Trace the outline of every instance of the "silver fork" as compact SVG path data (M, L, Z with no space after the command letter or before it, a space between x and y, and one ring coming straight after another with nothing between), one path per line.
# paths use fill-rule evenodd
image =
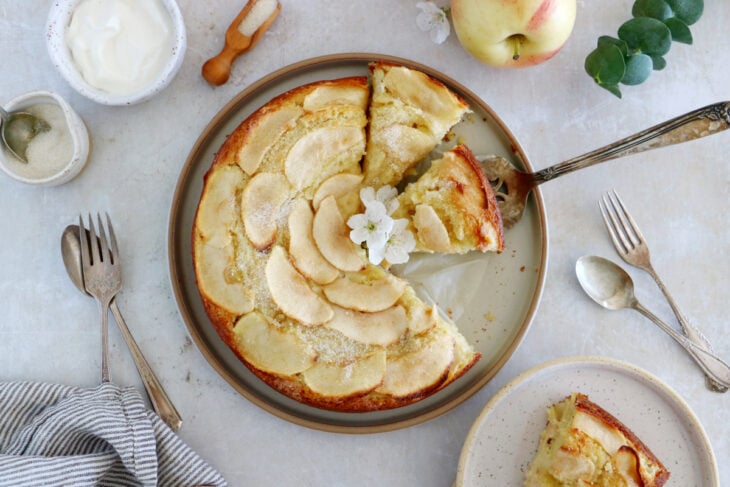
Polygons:
M645 271L651 276L663 293L674 313L685 335L696 345L710 352L715 352L706 337L685 318L668 290L654 269L650 259L650 253L646 240L635 221L628 212L616 191L615 190L604 195L599 205L603 219L615 248L623 260L629 264ZM729 389L706 374L706 383L708 388L716 392L725 392Z
M99 234L98 239L91 214L89 214L89 224L88 235L83 223L83 218L79 215L79 237L81 245L81 257L85 290L96 299L99 305L101 318L102 358L102 382L110 382L108 354L108 314L110 302L121 289L122 285L121 276L121 269L118 263L118 251L116 238L108 214L106 219L109 236L108 243L101 216L97 213L97 220L99 228Z

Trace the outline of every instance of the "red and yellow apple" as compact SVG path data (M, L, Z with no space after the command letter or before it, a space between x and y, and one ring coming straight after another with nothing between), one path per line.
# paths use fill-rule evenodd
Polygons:
M576 0L451 0L451 14L456 33L461 44L475 58L487 64L500 67L526 67L546 61L555 55L569 38L574 26L576 14Z

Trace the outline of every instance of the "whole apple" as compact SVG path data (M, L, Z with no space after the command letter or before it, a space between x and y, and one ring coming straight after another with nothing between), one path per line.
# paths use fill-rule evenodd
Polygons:
M574 26L576 14L576 0L451 0L451 13L455 31L462 46L475 58L487 64L500 67L526 67L546 61L555 55L569 38Z

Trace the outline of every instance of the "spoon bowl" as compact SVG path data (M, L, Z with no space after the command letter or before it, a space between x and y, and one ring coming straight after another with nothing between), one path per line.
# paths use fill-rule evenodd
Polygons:
M633 307L636 301L633 282L630 276L621 268L609 260L596 256L583 256L576 262L576 273L580 283L584 290L595 302L608 309L615 310Z
M20 111L14 111L8 112L0 106L0 117L2 120L1 134L4 145L14 156L24 163L28 163L26 155L28 145L37 134L48 131L52 128L46 121L29 113Z

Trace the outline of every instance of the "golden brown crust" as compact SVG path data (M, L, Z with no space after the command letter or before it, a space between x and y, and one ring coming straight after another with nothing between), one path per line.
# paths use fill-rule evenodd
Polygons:
M477 247L481 250L491 250L495 243L479 230L486 224L490 228L496 229L497 233L496 251L501 252L504 247L504 233L501 215L496 197L492 187L482 169L481 165L470 150L464 145L458 145L452 150L458 155L467 162L471 169L484 198L478 220L474 226L477 230L474 235L478 238Z
M652 462L658 469L656 475L652 478L648 478L640 471L638 472L641 477L645 487L661 487L665 484L671 474L654 454L636 435L636 434L611 414L601 407L593 402L585 394L577 393L575 400L576 408L596 418L607 425L611 428L619 431L627 438L629 442Z
M236 351L237 355L253 373L272 388L295 400L318 408L342 412L361 413L402 407L419 401L442 389L469 370L475 364L480 360L481 355L477 353L469 364L464 367L457 376L450 378L448 369L434 386L420 391L416 394L404 397L396 397L372 392L344 397L334 398L321 395L315 393L299 380L278 376L264 372L251 365L247 360Z

